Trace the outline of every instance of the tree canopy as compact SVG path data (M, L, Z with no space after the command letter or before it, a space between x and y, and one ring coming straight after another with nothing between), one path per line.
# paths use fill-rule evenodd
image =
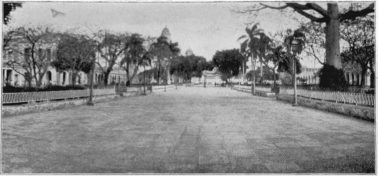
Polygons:
M238 76L244 59L243 55L240 53L238 49L229 49L231 50L227 50L217 51L213 57L212 61L215 67L217 67L221 74L223 75L224 81L228 82L229 79L234 76Z
M175 58L171 60L171 64L170 73L172 74L176 74L179 76L183 77L184 81L191 80L192 77L201 77L204 70L210 70L212 69L212 65L209 61L208 63L205 58L201 56L190 55L188 56L180 56Z

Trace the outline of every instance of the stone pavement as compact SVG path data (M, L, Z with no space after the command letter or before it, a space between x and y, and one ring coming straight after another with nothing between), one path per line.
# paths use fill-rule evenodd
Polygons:
M258 97L224 88L179 87L179 90L150 94L146 96L130 97L114 101L96 104L94 107L82 106L69 109L2 118L2 140L3 172L8 173L356 173L375 172L375 141L374 123L339 115L301 107L296 107L270 98Z

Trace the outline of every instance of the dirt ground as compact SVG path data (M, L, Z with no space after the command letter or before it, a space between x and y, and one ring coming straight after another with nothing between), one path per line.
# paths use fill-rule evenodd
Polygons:
M83 106L67 109L2 118L2 148L3 164L2 171L6 173L356 173L375 172L375 141L374 123L303 107L293 107L289 104L270 98L259 97L221 87L179 87L179 89L136 97L129 97L114 101L99 103L92 107Z

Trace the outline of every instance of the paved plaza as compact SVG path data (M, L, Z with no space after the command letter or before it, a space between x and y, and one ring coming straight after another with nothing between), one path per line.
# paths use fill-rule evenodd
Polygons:
M98 104L93 107L83 106L67 109L2 118L2 140L3 172L8 173L336 173L375 172L375 140L374 123L303 107L293 107L289 104L274 99L255 96L225 88L204 87L181 87L177 90L150 94L146 96L130 97Z

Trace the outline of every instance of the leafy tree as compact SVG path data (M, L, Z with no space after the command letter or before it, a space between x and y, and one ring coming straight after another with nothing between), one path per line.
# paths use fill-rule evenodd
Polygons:
M217 51L213 57L212 63L213 61L214 66L216 66L223 76L222 77L224 81L228 82L231 77L239 75L240 68L244 59L243 55L240 53L238 49L231 49L229 50Z
M301 64L298 58L294 57L296 53L291 53L292 49L292 44L293 40L297 40L299 49L298 47L297 53L301 53L303 51L305 43L305 39L304 41L305 36L301 30L302 29L298 29L293 32L289 29L285 32L287 33L283 35L284 38L282 44L283 48L279 47L275 49L277 50L273 50L273 55L271 59L277 59L277 56L279 56L279 58L277 70L279 72L286 72L292 74L294 73L293 66L293 60L295 61L296 69L296 74L300 74L302 70L301 71L302 67ZM282 50L285 48L286 52Z
M371 78L371 87L374 87L375 77L374 79L375 72L374 68L375 44L375 37L373 37L375 33L374 22L374 16L365 16L367 17L362 17L351 20L346 20L342 23L341 36L349 45L347 50L341 53L342 60L346 62L357 63L361 66L361 74L363 75L361 81L362 85L365 85L366 82L365 77L368 69L370 70L373 76Z
M191 80L192 75L193 65L190 60L189 56L179 56L171 60L171 65L170 72L171 74L175 74L178 76L183 78L184 80L184 82L188 80Z
M43 78L47 71L52 61L52 50L55 46L57 42L56 32L55 34L49 27L41 27L31 28L25 29L21 27L14 30L14 31L9 34L15 36L11 38L9 46L7 47L7 51L18 55L22 55L25 57L14 57L7 60L5 64L16 72L24 77L30 88L32 85L32 80L35 80L36 85L38 88L41 87Z
M306 54L307 56L312 57L316 60L321 64L323 65L325 64L324 60L325 56L325 29L325 25L321 23L311 22L307 22L309 23L302 23L300 28L303 33L305 34L306 40L306 45L307 47L303 50Z
M11 18L10 15L11 11L14 11L16 8L21 7L22 7L22 3L3 3L3 21L6 26Z
M126 43L129 37L127 34L119 34L111 33L107 31L103 32L101 31L96 35L99 39L100 37L100 41L97 45L97 51L102 59L97 61L96 63L104 75L104 84L108 86L108 81L109 75L113 69L114 65L119 62L120 62L120 57L124 52L127 48L125 43Z
M253 71L253 70L249 71L251 72L250 75L253 75L253 72L260 73L261 71L263 72L263 76L262 80L276 80L278 78L278 74L277 74L270 69L269 67L265 66L261 67L263 68L262 70L260 66L257 70ZM277 76L274 76L275 75Z
M283 54L281 60L278 64L277 71L280 72L286 72L290 74L293 74L292 63L293 57L291 55L284 53L284 56ZM302 71L302 66L298 58L294 58L296 67L296 74L300 74Z
M325 64L329 66L335 67L335 69L340 70L342 66L340 55L340 23L341 23L347 20L352 20L361 17L365 16L370 13L374 12L374 3L372 3L365 8L358 10L351 8L344 12L340 13L339 8L337 3L327 3L327 9L325 9L319 5L315 3L308 3L304 4L296 3L286 3L282 6L272 6L262 3L259 4L261 5L252 7L252 9L248 9L244 11L241 11L241 13L252 12L258 12L264 9L269 9L282 10L287 8L291 8L296 12L314 22L319 23L326 23L325 31L325 35L326 41L325 40L326 56L326 60ZM336 76L334 75L327 75L324 77L331 76ZM335 83L329 83L330 85ZM323 73L327 74L328 72Z
M173 59L172 58L170 72L171 74L175 74L184 78L184 81L190 81L193 76L197 77L201 77L204 70L208 70L212 69L212 65L208 62L206 60L204 57L192 55L188 55L190 56L179 56Z
M69 70L73 73L71 78L73 87L76 83L76 79L79 72L82 71L87 74L90 72L92 65L92 60L95 56L95 46L93 42L83 35L79 35L66 33L61 35L59 43L57 47L57 55L55 60L51 63L53 67L55 67L58 71Z

